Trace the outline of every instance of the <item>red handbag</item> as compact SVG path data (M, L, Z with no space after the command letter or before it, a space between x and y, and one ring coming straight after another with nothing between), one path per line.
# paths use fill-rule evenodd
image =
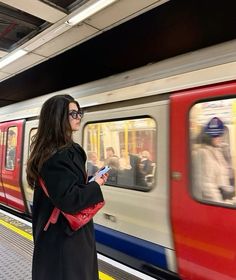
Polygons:
M56 207L55 206L53 210L46 225L45 224L44 231L46 231L47 230L50 224L50 223L55 224L57 221L60 213L62 213L67 220L71 228L71 229L75 231L79 229L91 220L96 213L104 206L105 202L103 201L102 201L76 213L77 214L69 214L62 211ZM44 181L40 178L39 177L39 182L46 195L49 197Z

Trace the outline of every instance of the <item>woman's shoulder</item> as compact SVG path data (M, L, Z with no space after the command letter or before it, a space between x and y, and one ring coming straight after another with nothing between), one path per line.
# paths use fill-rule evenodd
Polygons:
M86 154L83 148L77 143L75 143L73 142L70 146L64 147L57 152L59 158L64 157L70 157L68 158L73 159L78 156L81 157L85 160L87 159Z
M44 165L50 165L52 163L59 161L67 161L71 156L72 152L71 147L63 147L63 148L55 150L56 151L53 151L46 161L45 160Z
M79 154L84 158L86 159L86 155L83 149L80 145L76 143L73 143L69 145L61 148L55 151L48 159L45 163L46 165L49 164L60 161L60 162L64 161L66 162L69 160L74 160L75 156Z
M77 143L75 142L73 142L70 148L81 152L82 150L84 152L83 148Z
M58 149L56 149L52 152L50 156L47 160L48 161L53 161L61 158L66 157L73 153L74 152L74 148L72 147L72 143L71 145L65 146Z
M77 152L84 152L83 148L78 144L77 143L73 143L71 144L58 149L53 156L55 155L57 157L69 156L72 155Z

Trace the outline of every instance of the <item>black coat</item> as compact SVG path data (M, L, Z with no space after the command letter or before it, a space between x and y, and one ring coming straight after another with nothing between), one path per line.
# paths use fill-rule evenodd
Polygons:
M44 181L48 191L50 199L45 195L40 186L36 186L34 194L33 209L33 226L34 248L32 274L32 280L50 280L54 279L61 280L98 280L98 274L97 257L94 233L93 220L77 231L72 231L69 226L65 218L61 213L56 224L50 224L48 230L44 232L44 228L53 209L54 205L65 212L71 213L75 213L93 204L103 201L103 196L100 187L96 182L86 183L86 175L85 168L86 156L84 150L77 144L73 144L72 146L57 152L44 163L41 172L41 176Z

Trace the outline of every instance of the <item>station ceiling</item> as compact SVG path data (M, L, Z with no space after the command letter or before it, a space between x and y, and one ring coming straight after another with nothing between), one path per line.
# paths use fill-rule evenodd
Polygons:
M112 75L162 60L209 46L236 39L236 19L235 15L236 5L236 0L219 1L207 0L116 0L95 14L86 18L74 26L67 24L75 14L81 11L98 0L0 0L0 107L13 103L70 87ZM1 67L1 62L7 57L19 50L25 51L25 55L13 62Z

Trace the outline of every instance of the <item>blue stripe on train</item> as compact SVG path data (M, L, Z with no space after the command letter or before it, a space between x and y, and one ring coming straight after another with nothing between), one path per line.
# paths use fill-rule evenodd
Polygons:
M151 242L146 241L127 234L122 233L97 224L95 224L95 229L96 241L102 244L110 247L135 258L141 260L145 261L145 262L162 268L167 270L167 264L164 247Z

